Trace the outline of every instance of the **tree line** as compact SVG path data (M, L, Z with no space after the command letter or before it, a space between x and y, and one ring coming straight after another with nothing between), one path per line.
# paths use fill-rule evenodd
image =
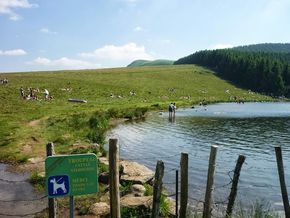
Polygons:
M252 45L238 46L231 49L242 51L249 52L260 52L277 53L289 53L290 51L290 43L262 43L260 44L254 44Z
M247 45L239 46L232 48L232 49L240 51L255 52L262 52L275 53L273 52L280 53L289 53L290 51L290 43L259 43L261 44Z
M276 53L254 52L246 52L230 49L219 49L217 50L206 50L197 52L193 54L177 60L174 64L195 64L210 68L218 73L223 78L233 82L238 85L252 90L258 92L264 93L273 96L283 96L290 97L290 53Z

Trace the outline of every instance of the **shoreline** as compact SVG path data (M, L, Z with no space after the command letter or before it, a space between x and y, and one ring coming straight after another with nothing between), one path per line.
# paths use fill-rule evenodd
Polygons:
M110 128L115 128L119 125L129 121L131 120L122 118L120 119L113 119L112 123L111 121L110 124ZM160 110L156 110L152 111L148 111L148 113L146 113L145 119L151 114L161 112ZM16 167L17 169L17 167L25 165L26 164L14 164L11 166L11 170L12 169ZM37 161L34 163L27 163L29 164L33 164L37 165L42 161L38 162ZM277 101L275 101L268 101L264 103L273 103ZM289 103L289 101L281 101L283 102L278 102L281 103ZM162 110L162 113L167 113L167 111L166 110ZM191 109L193 108L183 107L183 109ZM230 102L219 102L218 103L228 103ZM254 102L244 102L247 103L256 103ZM141 119L136 119L135 121L137 120L143 120ZM236 105L236 102L231 102L231 103L235 103ZM217 103L217 102L216 102L212 104L214 104ZM133 119L132 122L134 122L134 121ZM139 161L134 161L137 162ZM258 103L260 103L259 101ZM29 161L31 161L30 159Z

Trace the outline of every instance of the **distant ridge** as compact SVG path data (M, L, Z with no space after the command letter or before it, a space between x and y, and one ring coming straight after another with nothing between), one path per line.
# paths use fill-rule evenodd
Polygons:
M254 44L252 45L238 46L231 49L241 51L248 52L257 52L274 53L290 53L290 43L263 43L259 44Z
M170 60L159 59L157 60L150 61L148 60L136 60L129 64L127 67L132 67L149 66L154 66L169 65L173 65L174 61Z

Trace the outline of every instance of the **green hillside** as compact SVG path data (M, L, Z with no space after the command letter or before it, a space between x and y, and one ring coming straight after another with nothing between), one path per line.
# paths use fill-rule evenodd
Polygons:
M195 64L215 70L221 78L227 79L237 85L247 89L250 89L256 92L265 93L268 95L279 97L285 96L289 98L290 96L290 53L282 52L280 51L286 51L287 44L261 44L259 45L247 46L234 49L223 49L199 51L178 60L173 64ZM268 50L272 52L264 52ZM253 51L246 51L251 50Z
M276 53L290 53L290 43L260 43L262 44L258 44L250 45L240 46L232 48L234 50L242 51L247 52L259 52Z
M105 121L110 118L125 118L139 117L148 110L167 109L169 102L176 102L178 107L183 106L190 106L198 103L204 99L210 102L221 102L232 101L233 96L238 96L247 101L269 100L271 98L240 89L217 77L215 73L209 70L192 65L149 67L107 69L74 71L44 72L4 74L9 81L7 85L0 85L0 97L1 101L0 114L0 160L8 161L24 161L29 157L45 155L44 145L48 142L54 142L58 153L64 153L71 152L75 143L86 144L92 142L103 143L103 134L108 125ZM20 98L19 90L22 85L27 95L29 87L40 90L36 94L39 100L24 100ZM44 100L43 89L48 89L53 98L52 100ZM85 99L88 103L73 103L68 101L69 98Z
M132 67L149 66L156 66L169 65L173 65L174 61L170 60L167 60L160 59L151 61L145 60L136 60L129 64L127 67Z

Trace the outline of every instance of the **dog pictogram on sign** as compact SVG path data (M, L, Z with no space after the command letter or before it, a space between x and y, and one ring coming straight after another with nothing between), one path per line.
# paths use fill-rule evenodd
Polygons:
M48 179L48 195L51 196L61 196L65 195L69 193L69 177L66 175L59 175L55 176L50 176Z

